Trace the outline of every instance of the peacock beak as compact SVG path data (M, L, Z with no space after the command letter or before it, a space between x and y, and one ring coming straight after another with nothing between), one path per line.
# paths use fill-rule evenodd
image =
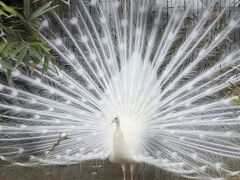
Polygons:
M114 118L111 123L111 125L117 122L117 118Z

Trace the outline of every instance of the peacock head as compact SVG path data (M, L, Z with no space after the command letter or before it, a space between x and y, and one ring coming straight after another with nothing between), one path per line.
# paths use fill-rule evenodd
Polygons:
M119 117L115 117L112 121L111 124L116 123L116 125L120 126L118 125L120 125L120 121Z

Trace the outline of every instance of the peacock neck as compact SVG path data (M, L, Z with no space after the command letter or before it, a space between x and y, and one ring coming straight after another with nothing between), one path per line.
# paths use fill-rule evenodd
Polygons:
M119 128L120 128L120 122L119 118L116 122L116 127Z

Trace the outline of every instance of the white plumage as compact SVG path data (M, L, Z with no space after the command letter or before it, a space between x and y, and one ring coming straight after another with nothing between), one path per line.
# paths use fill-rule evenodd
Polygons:
M124 180L126 179L125 171L126 169L126 165L130 165L131 176L131 180L133 180L133 172L135 164L136 163L133 157L133 152L131 152L130 146L126 143L125 139L129 137L124 137L124 135L120 127L120 121L118 117L113 120L113 123L116 123L116 128L114 132L113 139L113 147L112 152L110 155L110 161L114 163L118 163L122 165L121 166L124 176Z
M188 178L207 179L225 178L238 175L240 158L240 123L238 115L239 107L231 103L235 97L226 93L231 88L239 85L239 74L240 50L237 49L212 58L219 53L218 45L222 50L227 46L222 46L231 33L240 24L237 16L227 21L226 26L218 29L226 10L215 11L214 6L210 6L196 21L189 23L188 13L191 8L191 4L184 10L176 6L171 17L166 21L160 0L153 1L147 0L122 1L123 3L114 0L109 2L108 17L101 6L96 0L90 3L79 1L79 5L72 8L72 16L68 19L62 19L56 14L50 15L42 24L45 31L41 34L43 38L57 54L59 66L51 64L47 73L43 74L38 66L33 74L28 74L22 69L13 72L13 85L9 86L2 81L0 87L1 102L0 106L3 119L0 123L0 158L16 165L24 165L28 166L54 164L71 164L94 159L106 159L121 164L125 176L125 164L130 165L130 169L133 175L134 164L141 163L146 163ZM110 123L116 117L116 127ZM189 30L184 34L187 26Z

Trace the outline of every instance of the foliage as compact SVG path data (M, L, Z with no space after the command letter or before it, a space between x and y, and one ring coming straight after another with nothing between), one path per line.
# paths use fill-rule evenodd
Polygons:
M10 79L12 70L19 67L21 64L28 68L32 72L37 64L41 64L44 73L48 68L49 61L53 59L53 57L50 52L50 49L45 42L43 42L39 34L39 32L41 29L42 16L57 6L51 6L52 2L48 2L44 4L37 9L31 13L29 0L24 0L24 8L20 9L15 7L8 6L1 1L0 2L0 58L0 65L6 70L7 74L7 78Z
M5 117L4 119L3 115L0 115L0 123L5 121Z

